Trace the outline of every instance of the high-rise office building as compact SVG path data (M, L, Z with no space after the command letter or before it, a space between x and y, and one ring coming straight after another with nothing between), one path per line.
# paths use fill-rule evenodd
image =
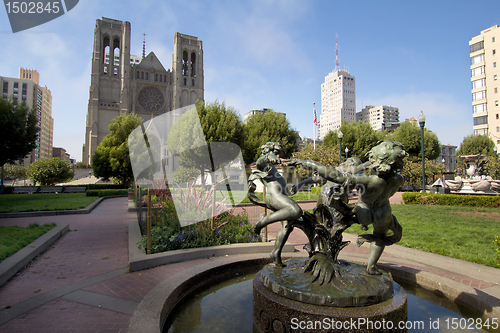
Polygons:
M51 115L52 109L52 100L51 91L45 86L42 87L39 83L39 73L33 69L29 69L19 68L19 78L0 77L0 84L2 88L2 98L12 98L13 104L24 103L30 108L34 108L36 112L37 122L39 129L36 145L32 152L23 159L23 164L27 166L39 159L52 158L53 138L53 129L54 121Z
M172 111L204 100L204 82L202 41L195 37L176 32L174 36L174 44L171 70L166 70L153 51L146 55L144 45L142 59L131 54L131 22L124 22L108 18L96 19L94 34L94 46L92 60L90 93L86 125L86 134L82 157L83 162L89 164L98 145L109 132L108 127L112 119L121 114L134 113L146 120L164 113Z
M470 47L470 58L473 122L473 126L474 134L488 135L492 140L500 151L500 108L499 104L500 98L500 94L499 90L500 86L500 29L498 24L481 32L481 34L472 38L469 43Z
M396 124L399 124L399 109L395 107L382 105L377 107L371 106L367 106L360 111L356 113L356 121L363 121L370 124L374 131L382 131L386 129L391 128Z
M323 139L329 131L339 129L343 121L350 123L355 122L356 118L355 78L351 76L349 72L344 70L337 69L325 76L325 81L321 86L321 112L319 126L319 138Z

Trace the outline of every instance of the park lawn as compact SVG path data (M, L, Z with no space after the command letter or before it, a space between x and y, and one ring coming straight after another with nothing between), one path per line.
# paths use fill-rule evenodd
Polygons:
M17 226L0 226L0 262L2 261L27 245L34 241L48 231L57 225L55 223L45 224L41 226L35 223L36 224L31 224L25 228Z
M403 228L403 235L399 245L420 250L493 267L497 267L496 254L495 235L500 235L500 208L483 208L448 206L398 204L400 205L392 205L392 211ZM359 226L353 225L347 232L359 234L366 233L361 231ZM371 226L368 232L372 232Z
M21 212L37 211L68 210L81 209L86 207L91 203L98 199L98 197L87 197L85 193L49 193L45 194L4 194L0 195L0 213Z

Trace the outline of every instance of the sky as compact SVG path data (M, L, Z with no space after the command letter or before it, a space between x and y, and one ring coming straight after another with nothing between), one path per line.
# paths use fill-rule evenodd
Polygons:
M196 36L203 42L205 101L210 102L217 100L237 110L242 116L250 110L267 108L286 113L291 125L303 137L313 138L313 102L319 117L321 108L321 86L326 75L335 69L336 39L338 35L339 68L348 70L356 79L356 112L368 105L391 105L400 109L400 121L417 116L423 111L427 117L426 128L436 133L441 143L459 146L465 136L472 134L473 128L469 49L468 42L483 30L500 23L500 2L496 0L384 1L282 0L134 0L81 0L72 10L54 20L22 32L13 33L5 10L0 9L0 41L1 47L0 76L17 77L19 67L35 69L40 73L40 84L48 87L52 94L52 116L54 120L54 147L63 147L76 161L81 161L86 125L95 21L104 17L130 22L132 28L131 53L140 56L142 52L143 33L146 33L146 53L153 51L167 70L172 68L173 37L175 32Z

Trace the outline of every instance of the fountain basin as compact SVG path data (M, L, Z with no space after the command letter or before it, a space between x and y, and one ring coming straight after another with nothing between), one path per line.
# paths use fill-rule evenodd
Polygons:
M237 274L256 272L271 261L267 253L209 259L207 259L207 263L183 271L157 285L149 294L145 296L136 309L130 320L129 332L134 333L145 332L160 333L168 316L172 311L185 297L198 290L225 279L233 277ZM492 300L471 287L463 285L451 280L423 271L419 271L395 264L387 264L381 263L379 267L390 272L398 281L402 281L411 285L417 285L446 297L457 304L465 306L469 309L484 314L485 318L500 318L498 309L495 305L498 300ZM304 253L286 254L286 258L304 258ZM361 258L352 257L355 262L364 262ZM408 249L415 257L414 250Z

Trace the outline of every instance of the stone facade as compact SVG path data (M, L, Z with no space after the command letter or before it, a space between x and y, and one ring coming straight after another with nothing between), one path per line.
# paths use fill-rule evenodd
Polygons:
M172 60L172 69L166 70L155 54L151 52L146 56L143 51L143 56L140 62L136 61L138 57L130 54L131 26L130 22L124 22L108 18L96 19L94 35L94 46L92 59L91 82L86 127L85 143L83 147L82 161L91 165L91 159L98 145L109 132L108 127L112 119L121 114L134 113L146 120L161 114L204 100L204 82L202 42L195 37L175 32L174 39L174 48Z

